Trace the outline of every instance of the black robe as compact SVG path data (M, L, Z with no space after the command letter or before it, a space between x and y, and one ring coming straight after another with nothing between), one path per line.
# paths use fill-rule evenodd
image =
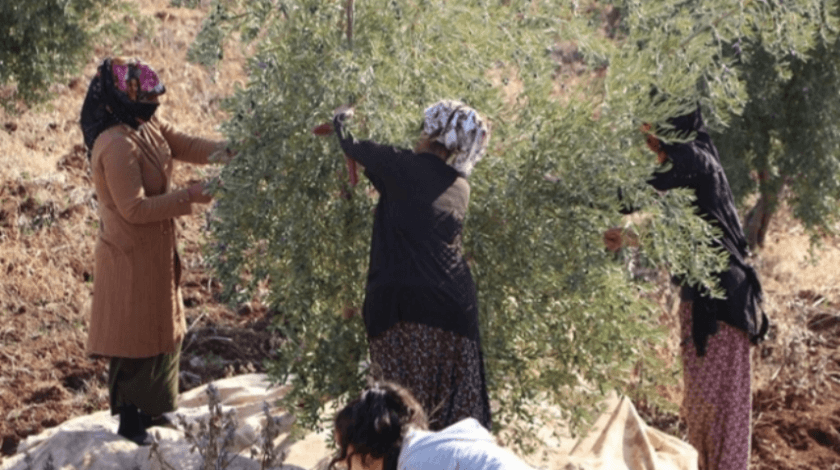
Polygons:
M674 132L685 136L696 132L695 140L685 143L661 144L668 158L654 173L647 183L661 191L680 187L695 190L696 199L693 203L701 217L722 230L724 237L714 240L714 244L722 247L729 253L729 269L715 274L726 295L725 299L712 299L706 290L684 285L681 294L682 300L693 300L692 329L693 340L700 356L704 355L707 337L717 332L717 321L722 321L746 332L753 343L757 343L767 333L769 322L761 306L762 288L755 269L745 261L749 255L748 246L736 209L733 196L716 148L705 129L700 111L669 120Z
M479 342L478 313L476 290L467 262L462 253L461 234L469 200L470 188L464 176L433 154L420 153L365 141L358 142L343 132L340 121L336 120L335 125L342 148L347 155L365 167L365 174L380 194L375 213L363 316L369 337L377 337L398 322L412 322L440 328Z

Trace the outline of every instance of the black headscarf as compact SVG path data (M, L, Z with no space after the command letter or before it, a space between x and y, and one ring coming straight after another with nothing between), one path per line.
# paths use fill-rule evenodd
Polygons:
M96 138L104 131L114 125L123 123L136 130L141 123L137 120L149 121L158 107L158 103L148 101L152 98L165 92L165 88L154 71L147 65L138 60L128 61L106 58L99 67L97 73L91 81L82 107L80 120L89 159Z

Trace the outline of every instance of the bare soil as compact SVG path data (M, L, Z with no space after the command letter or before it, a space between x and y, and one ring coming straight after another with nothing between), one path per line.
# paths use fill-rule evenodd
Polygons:
M47 105L10 114L0 111L0 252L0 434L0 456L14 454L21 439L74 417L107 408L107 361L85 356L87 317L92 294L93 250L98 221L95 200L77 116L89 81L101 59L109 55L139 56L154 66L168 88L159 113L188 133L218 138L217 127L226 117L219 107L220 100L231 93L235 83L245 83L243 50L230 50L213 75L185 60L187 48L201 27L203 9L172 8L168 0L151 0L137 5L143 16L153 19L147 31L130 16L123 19L128 29L135 32L125 43L99 46L79 76L52 88L54 100ZM773 220L765 246L755 259L766 291L765 306L774 323L769 340L754 349L754 373L752 470L840 469L840 283L840 238L826 238L812 259L807 236L785 208ZM257 301L232 307L219 302L220 285L205 265L202 253L204 213L202 209L179 220L182 259L187 267L182 286L189 328L183 347L180 388L184 391L217 378L264 369L262 362L272 357L279 338L269 330L272 313ZM641 403L636 404L649 423L678 435L685 430L678 416ZM176 168L174 186L182 187L205 176L203 169L182 165ZM674 326L673 295L662 290L663 323ZM682 393L679 385L662 389L662 397L678 405ZM662 349L663 357L678 357L674 337Z

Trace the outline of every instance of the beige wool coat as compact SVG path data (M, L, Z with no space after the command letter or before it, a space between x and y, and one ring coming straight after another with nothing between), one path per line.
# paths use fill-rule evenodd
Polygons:
M101 133L93 145L91 160L93 179L98 200L100 221L95 252L94 289L87 348L89 354L97 356L140 358L175 352L183 339L186 327L180 289L181 266L176 250L175 217L192 213L187 189L170 192L173 159L199 164L207 163L210 154L224 147L224 143L191 137L177 131L165 122L154 118L136 131L123 124L114 126Z

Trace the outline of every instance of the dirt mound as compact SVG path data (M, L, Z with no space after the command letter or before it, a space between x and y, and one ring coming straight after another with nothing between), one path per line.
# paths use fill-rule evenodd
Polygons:
M840 339L840 316L831 308L827 298L810 290L804 290L792 295L783 296L786 307L785 316L780 317L771 339L759 348L760 357L755 368L757 387L753 401L753 469L776 469L785 470L840 467L840 354L837 349Z

